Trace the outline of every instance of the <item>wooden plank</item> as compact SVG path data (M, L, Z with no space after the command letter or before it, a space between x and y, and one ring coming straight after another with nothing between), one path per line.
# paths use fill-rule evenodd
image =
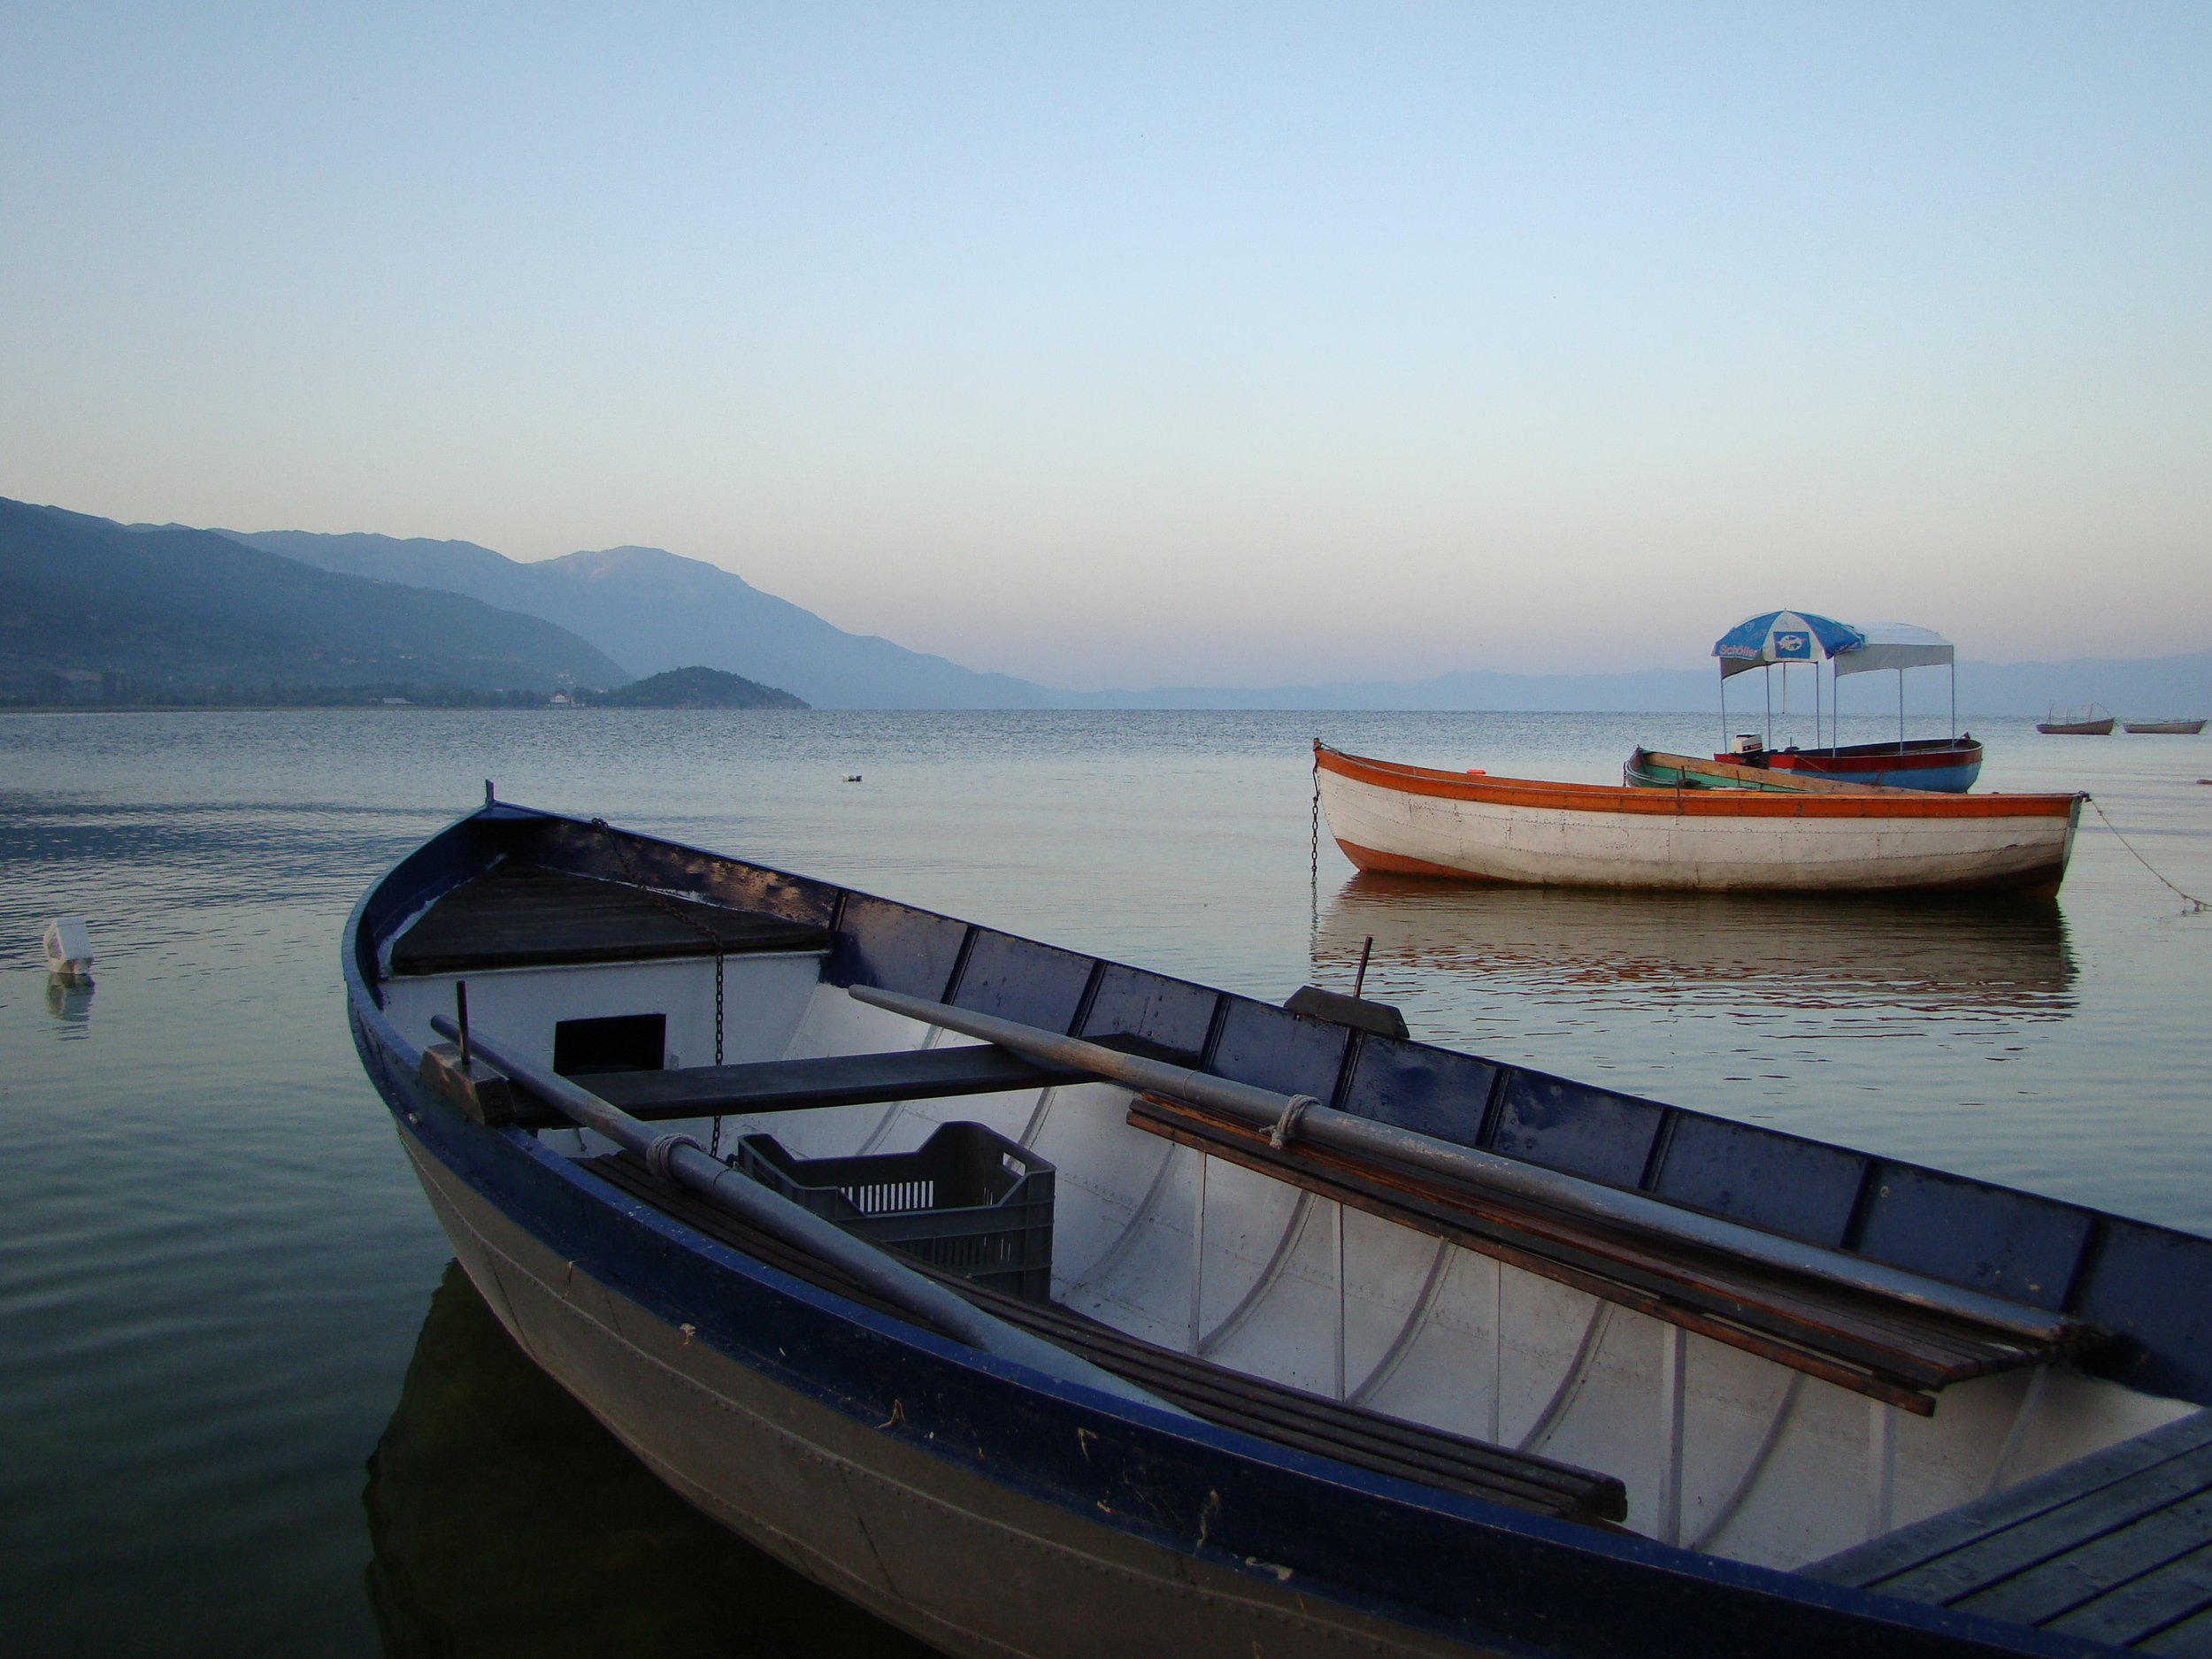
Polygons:
M601 1073L588 1079L593 1093L632 1115L649 1121L805 1110L822 1107L987 1094L1094 1081L1090 1073L1034 1062L993 1045L959 1047L652 1071Z
M2137 1641L2138 1651L2167 1656L2170 1659L2212 1659L2212 1611L2204 1611L2178 1622Z
M2071 1534L2064 1550L1997 1584L1950 1601L1954 1608L2026 1624L2043 1624L2116 1587L2154 1574L2212 1540L2212 1491L2201 1490L2109 1531L2075 1542ZM2212 1482L2212 1471L2200 1471L2199 1478ZM2055 1515L2048 1521L2055 1525L2065 1517Z
M727 954L776 950L822 950L831 943L828 930L771 916L728 909L511 861L500 864L441 897L395 941L390 964L394 974L461 972L511 967L712 955L716 938Z
M2212 1542L2207 1542L2190 1553L2048 1621L2045 1627L2060 1633L2118 1645L2131 1645L2212 1607Z
M1923 1564L1867 1586L1916 1601L1947 1605L1983 1587L2121 1527L2136 1519L2212 1487L2212 1448L2199 1448L2101 1486L2054 1509L1998 1530Z
M1253 1126L1158 1096L1143 1095L1130 1109L1132 1125L1602 1297L1924 1416L1933 1411L1932 1391L1966 1378L2043 1361L2060 1351L1957 1318L1750 1266L1738 1260L1562 1215L1486 1189L1448 1184L1427 1174L1300 1142L1279 1151Z
M2212 1444L2212 1410L2195 1413L2022 1482L1988 1497L1958 1507L1800 1569L1803 1575L1868 1588L1968 1545L1994 1532L2050 1512L2123 1479Z
M1151 1390L1206 1420L1377 1472L1529 1511L1601 1525L1625 1517L1627 1494L1619 1479L1509 1448L1490 1445L1279 1385L1136 1339L1063 1307L1004 1295L917 1263L916 1266L970 1301ZM756 1231L731 1214L654 1180L640 1158L626 1153L581 1161L580 1166L693 1229L813 1285L885 1310L830 1265Z

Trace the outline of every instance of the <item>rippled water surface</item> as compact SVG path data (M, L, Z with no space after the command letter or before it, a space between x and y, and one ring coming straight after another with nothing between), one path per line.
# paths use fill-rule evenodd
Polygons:
M504 798L614 820L1274 1000L1308 980L1348 990L1363 940L1375 938L1367 993L1401 1004L1417 1036L2210 1233L2212 1137L2202 1037L2212 932L2090 815L2055 904L1801 901L1481 890L1357 876L1327 847L1310 886L1308 739L1422 764L1608 782L1632 745L1709 749L1711 722L1690 717L1529 715L643 713L401 710L0 716L0 1603L15 1654L803 1655L910 1653L910 1644L771 1564L671 1498L511 1348L457 1274L346 1039L336 949L347 908L385 864L479 799L488 775ZM2184 889L2212 893L2212 740L2039 738L2025 721L1988 723L1985 788L2086 788L2147 857ZM45 918L86 915L101 956L90 993L50 986L36 945Z

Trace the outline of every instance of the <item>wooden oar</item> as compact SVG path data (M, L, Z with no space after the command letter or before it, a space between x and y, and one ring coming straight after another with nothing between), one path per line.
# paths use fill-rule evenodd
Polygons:
M1839 1252L1801 1242L1632 1193L1327 1108L1311 1096L1289 1096L1210 1074L1118 1052L1101 1045L902 994L854 985L848 993L857 1001L1057 1064L1094 1072L1116 1082L1218 1110L1269 1128L1277 1146L1294 1135L1380 1160L1394 1160L1479 1187L1488 1187L1590 1218L1625 1225L1696 1247L1887 1297L2054 1345L2079 1335L2082 1322Z

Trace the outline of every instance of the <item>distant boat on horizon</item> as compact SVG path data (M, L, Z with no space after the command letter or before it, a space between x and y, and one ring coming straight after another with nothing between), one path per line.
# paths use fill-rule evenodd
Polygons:
M2202 733L2207 722L2204 718L2192 719L2179 718L2124 723L2124 730L2131 734L2179 734L2194 735Z
M2101 705L2093 703L2086 706L2078 718L2070 710L2063 710L2054 705L2046 722L2039 723L2036 729L2042 734L2111 735L2117 721L2108 710L2100 716Z

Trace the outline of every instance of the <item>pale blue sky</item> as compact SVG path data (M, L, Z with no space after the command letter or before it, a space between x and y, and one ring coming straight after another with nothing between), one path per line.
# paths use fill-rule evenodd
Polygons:
M526 558L634 541L711 559L847 626L1053 684L1266 683L1496 668L1693 666L1738 616L1781 604L1938 626L1978 657L2147 655L2204 647L2212 604L2212 6L2151 4L1099 6L64 5L0 4L0 494L136 519L465 537Z

